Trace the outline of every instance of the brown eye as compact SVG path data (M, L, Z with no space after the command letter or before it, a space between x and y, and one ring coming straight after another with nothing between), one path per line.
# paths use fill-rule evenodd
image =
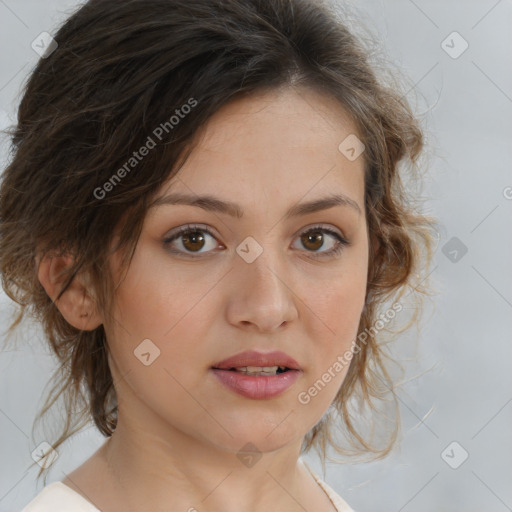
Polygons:
M308 250L316 251L320 249L324 243L324 238L321 232L316 231L314 232L310 232L302 235L301 238L303 244Z
M186 249L194 252L200 250L204 246L205 242L205 238L200 231L191 231L186 234L182 235L182 244Z
M339 255L344 247L351 244L336 231L320 226L316 226L302 233L299 238L302 246L315 257L319 258ZM320 250L327 247L327 250L322 251Z
M185 256L195 254L202 255L219 246L214 236L209 230L200 226L182 226L176 233L172 234L164 240L164 245L170 252L185 255ZM203 250L206 246L207 250Z
M175 254L193 257L205 255L220 246L213 234L206 227L190 225L187 225L180 228L164 240L164 245L166 249ZM321 226L316 226L302 233L298 239L301 243L302 247L315 258L329 257L333 257L341 253L344 247L351 244L335 231Z

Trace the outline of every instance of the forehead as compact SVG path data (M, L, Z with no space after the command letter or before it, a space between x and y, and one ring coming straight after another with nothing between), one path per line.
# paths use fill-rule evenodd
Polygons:
M213 115L197 134L195 147L176 177L162 188L162 192L176 192L204 194L213 192L225 198L245 200L257 203L263 201L268 205L290 202L299 198L310 199L326 193L343 193L357 201L362 208L364 189L364 162L362 156L351 162L339 149L340 144L349 136L359 136L355 124L344 108L336 99L305 88L287 88L258 93L231 101Z

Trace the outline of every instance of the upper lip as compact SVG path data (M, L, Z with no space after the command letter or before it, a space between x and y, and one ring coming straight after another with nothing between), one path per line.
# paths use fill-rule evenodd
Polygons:
M296 370L301 370L301 368L297 361L287 354L279 351L262 353L254 350L242 352L219 362L212 366L216 369L224 369L237 368L249 366L264 367L281 366Z

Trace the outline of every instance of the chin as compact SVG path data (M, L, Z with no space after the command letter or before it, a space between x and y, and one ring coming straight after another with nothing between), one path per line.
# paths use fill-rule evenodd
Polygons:
M225 424L224 425L231 436L227 434L219 441L223 448L232 451L237 452L249 443L256 447L258 451L265 453L274 451L294 442L302 441L306 432L298 429L297 421L293 422L294 412L285 414L281 412L278 414L250 414L244 417L237 413L237 418Z

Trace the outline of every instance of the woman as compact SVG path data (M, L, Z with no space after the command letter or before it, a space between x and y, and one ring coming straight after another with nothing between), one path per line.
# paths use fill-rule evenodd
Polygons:
M89 459L60 482L50 484L22 510L125 510L350 511L351 507L307 466L300 456L314 446L325 460L327 444L343 454L329 429L341 425L353 447L383 456L390 450L396 431L387 446L375 449L358 428L353 401L372 403L392 384L382 361L381 332L403 309L399 298L423 269L423 259L430 259L431 220L414 211L401 182L398 165L402 161L415 162L422 148L422 131L403 98L378 80L362 47L329 5L313 0L251 0L212 2L208 0L89 0L62 25L26 85L13 138L15 154L3 176L0 207L1 265L4 291L25 310L35 312L65 373L42 410L43 415L61 394L67 401L70 422L48 452L42 468L49 469L53 451L69 437L72 425L84 426L90 418L107 440Z

